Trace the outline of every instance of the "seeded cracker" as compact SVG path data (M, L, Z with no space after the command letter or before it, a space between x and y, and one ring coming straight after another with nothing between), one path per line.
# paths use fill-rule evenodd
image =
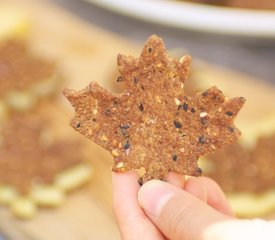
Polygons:
M52 184L56 175L63 171L81 163L83 158L80 153L81 145L79 141L66 139L60 140L54 139L51 132L48 128L51 126L44 114L40 111L26 114L14 114L10 116L8 120L0 124L0 184L7 184L16 187L18 191L23 194L27 194L33 186L44 184ZM73 148L78 148L79 152L75 152Z
M146 172L141 179L141 183L151 179L165 179L169 171L194 176L200 176L202 171L197 164L197 159L201 156L236 140L240 136L240 132L232 122L246 100L242 97L231 99L225 98L221 91L215 87L209 89L192 97L184 96L184 83L188 76L191 57L185 56L179 60L169 58L163 42L159 37L152 35L146 43L139 59L131 56L118 55L118 68L121 75L117 80L125 86L126 90L120 94L113 94L102 88L95 82L90 83L87 87L80 91L65 89L64 94L71 103L75 109L76 115L71 121L71 126L85 136L111 152L114 158L113 172L122 172L132 169L145 168Z

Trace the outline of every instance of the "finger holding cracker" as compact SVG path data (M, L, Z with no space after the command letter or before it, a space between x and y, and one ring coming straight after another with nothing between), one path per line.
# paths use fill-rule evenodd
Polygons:
M144 168L146 172L140 180L141 184L151 179L166 179L169 172L194 176L200 176L202 172L197 163L199 157L235 141L240 136L240 132L234 125L233 121L245 102L244 98L240 97L232 99L227 99L217 87L213 87L192 97L184 95L184 83L188 77L191 57L185 56L179 60L170 58L167 54L163 41L158 37L154 35L147 40L139 59L129 56L118 55L118 66L121 76L118 80L124 84L126 90L119 94L113 94L100 87L97 83L93 82L84 89L79 91L65 89L64 93L75 109L76 115L71 121L71 125L82 134L106 149L114 156L113 172L124 172L128 170Z
M140 206L137 199L138 192L140 188L138 181L139 175L134 171L130 171L125 173L112 173L113 197L114 212L115 212L120 230L121 236L123 236L123 239L130 239L137 240L141 238L145 240L148 239L162 240L164 239L162 235L155 225L150 221ZM128 210L131 209L131 211ZM146 235L143 234L146 233Z

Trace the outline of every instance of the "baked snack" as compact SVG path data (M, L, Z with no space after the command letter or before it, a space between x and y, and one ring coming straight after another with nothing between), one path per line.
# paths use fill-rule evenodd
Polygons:
M273 117L267 118L266 121L261 121L251 127L247 124L248 131L244 131L242 137L235 143L223 149L218 150L216 153L207 155L201 164L205 166L205 174L217 181L222 188L226 193L236 214L241 217L256 217L268 215L274 211L275 207L275 175L273 165L274 167L275 132L274 115Z
M145 168L146 172L141 179L141 183L151 179L165 179L169 171L187 175L196 176L201 175L202 171L197 164L197 159L203 155L236 140L240 136L240 132L232 122L246 100L242 97L231 99L225 98L221 91L214 87L192 97L185 96L183 88L185 80L187 79L191 60L189 56L185 56L179 60L169 58L162 40L153 34L146 42L140 57L136 59L131 56L118 55L118 68L121 75L117 81L124 84L126 90L120 94L112 94L100 87L97 83L93 82L84 89L80 91L65 89L64 94L76 110L76 116L71 120L71 126L88 138L110 151L114 158L113 170L118 172L133 169Z
M91 175L91 168L83 161L85 157L82 153L83 145L77 140L62 138L56 139L54 132L54 128L49 120L48 113L41 110L23 114L16 113L12 114L5 120L0 123L0 203L11 206L17 216L23 218L29 218L33 217L36 206L58 207L64 201L66 192L79 187L89 179ZM24 204L31 208L22 213ZM77 147L78 151L73 150Z
M275 116L271 109L274 109L272 91L272 86L269 87L270 93L260 84L253 82L253 77L248 78L240 74L207 64L197 62L193 68L191 74L192 89L199 91L210 86L217 84L228 94L233 91L243 92L248 100L245 110L238 120L238 125L242 130L242 134L236 143L219 150L213 154L209 154L199 159L199 164L204 170L204 175L209 176L219 183L225 192L236 215L240 217L271 217L275 209L275 190L274 186L275 180L274 170L273 172L275 162L273 157L275 153L274 137L275 135ZM238 83L238 91L236 88L236 83ZM252 86L247 87L248 83ZM234 78L234 81L229 81Z
M57 70L54 63L39 58L30 52L25 42L21 41L9 41L0 42L0 80L1 84L0 91L0 116L3 115L4 109L7 111L11 110L14 111L25 111L35 106L35 105L39 100L54 94L59 88L61 78L57 76Z
M20 193L26 194L33 185L45 185L51 183L56 175L61 171L68 168L81 163L82 162L80 141L66 139L56 140L52 131L51 126L46 117L40 114L32 113L23 115L21 114L13 114L8 120L1 124L1 136L0 159L0 182L3 184L9 184L17 188ZM79 152L74 151L74 148L78 148ZM16 132L16 137L14 136Z
M91 168L85 161L85 157L81 151L83 147L82 143L78 139L70 140L65 137L56 137L56 127L51 122L60 122L59 117L52 113L52 109L47 109L47 103L52 106L57 104L51 96L58 92L60 84L60 76L57 77L57 69L55 64L40 58L34 55L27 46L26 42L22 41L9 40L0 42L0 204L9 206L13 212L17 217L27 219L31 218L35 215L38 206L47 207L56 207L63 203L66 197L66 193L81 186L89 180L91 176ZM76 147L80 150L77 153L74 149Z

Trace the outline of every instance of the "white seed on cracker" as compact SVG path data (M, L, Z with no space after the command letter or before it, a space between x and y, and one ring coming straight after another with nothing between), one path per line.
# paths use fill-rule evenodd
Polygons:
M174 78L175 77L175 73L176 72L173 71L169 72L169 76L170 78Z
M122 148L122 143L120 143L122 142L118 143L118 148Z
M158 63L157 66L159 68L160 68L164 65L162 63Z
M201 112L199 115L200 118L203 118L207 116L209 114L206 112Z
M112 146L115 147L118 145L118 141L115 139L113 139L112 142Z
M123 168L124 167L124 163L123 162L119 162L116 166L116 168Z
M213 144L211 144L210 147L215 150L216 148L217 147Z
M108 142L108 137L106 135L102 135L101 137L101 141L102 140L106 142Z
M89 135L92 135L93 133L93 129L89 129L88 132Z
M185 152L185 148L180 148L179 151L183 153Z
M160 95L159 97L158 95L156 96L155 97L156 102L161 103Z
M95 116L98 112L98 110L97 109L93 109L93 111L92 111Z
M116 157L120 155L119 154L117 150L115 149L113 149L111 153L112 153L112 155Z
M175 103L178 107L181 103L181 101L179 99L175 98L174 99Z
M187 58L188 57L184 56L182 57L181 57L179 61L181 64L184 63Z

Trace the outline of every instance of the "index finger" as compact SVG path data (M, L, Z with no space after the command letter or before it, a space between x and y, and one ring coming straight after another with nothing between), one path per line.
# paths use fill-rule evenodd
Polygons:
M113 206L119 227L122 239L140 240L141 239L145 240L147 239L164 240L163 236L154 224L148 218L143 211L138 202L137 194L140 187L138 182L139 176L135 171L130 171L125 173L112 173L113 191Z

